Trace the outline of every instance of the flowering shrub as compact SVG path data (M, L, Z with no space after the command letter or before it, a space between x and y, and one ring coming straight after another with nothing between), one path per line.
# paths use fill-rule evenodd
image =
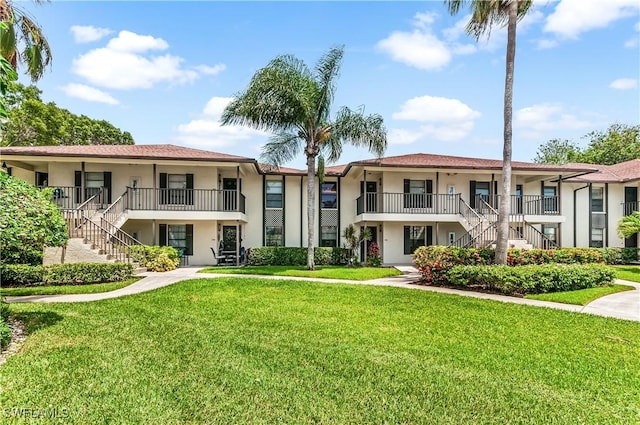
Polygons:
M369 246L367 257L367 265L370 267L379 267L382 263L382 258L380 254L380 250L378 245L376 242L372 242Z

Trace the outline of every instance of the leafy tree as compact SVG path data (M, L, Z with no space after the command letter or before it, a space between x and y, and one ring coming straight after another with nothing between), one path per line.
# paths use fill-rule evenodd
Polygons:
M640 233L640 211L635 211L631 214L621 218L618 224L618 232L621 237L625 238L629 238L636 234Z
M503 133L504 137L503 150L502 181L502 188L499 206L495 260L496 264L507 264L507 258L509 227L509 216L511 200L511 189L512 171L511 167L512 153L512 118L513 86L516 46L516 29L518 20L522 19L530 9L532 0L444 0L451 15L456 15L464 4L469 3L471 10L471 17L465 31L478 39L485 34L489 35L494 26L507 26L506 66L504 100L504 123Z
M550 140L539 147L534 161L539 163L562 164L569 162L580 162L605 165L610 165L635 159L640 158L640 125L632 126L617 123L612 125L605 131L594 131L581 138L588 140L587 148L582 148L572 141L555 139Z
M33 82L41 78L46 68L52 61L52 52L40 26L22 10L14 5L11 0L0 0L0 20L7 25L0 27L0 53L16 70L21 62L26 68L27 73ZM36 3L44 3L44 0L35 0Z
M36 86L26 86L17 83L13 83L8 86L6 100L9 120L3 129L0 145L7 146L79 145L98 144L102 145L123 144L134 144L133 138L129 132L124 132L104 120L95 120L83 115L78 116L65 109L60 108L53 102L45 103L40 99L41 92Z
M535 159L534 157L534 162L539 163L562 165L571 162L582 162L582 154L579 147L575 143L568 140L552 139L539 147Z
M583 153L583 162L606 165L610 165L634 159L640 158L640 125L630 126L617 123L610 126L605 132L601 131L594 131L583 137L589 140L588 146Z
M312 71L304 62L290 55L278 56L265 67L256 72L246 90L238 95L226 108L221 119L223 125L234 124L244 125L275 133L263 149L262 158L268 163L279 166L291 160L303 151L307 159L307 218L308 222L307 261L309 270L314 268L315 211L315 166L318 159L318 175L322 182L325 156L329 163L338 160L344 143L367 148L378 156L383 155L387 145L386 132L381 115L375 114L364 116L363 110L353 110L342 106L332 121L330 115L335 88L335 81L338 76L344 48L335 46L322 56Z
M52 189L39 190L34 186L24 181L10 176L5 172L0 172L0 236L0 263L41 264L44 246L62 246L68 239L66 224L58 208L52 201Z

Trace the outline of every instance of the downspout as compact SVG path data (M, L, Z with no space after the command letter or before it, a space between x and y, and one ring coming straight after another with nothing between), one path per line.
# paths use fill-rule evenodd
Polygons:
M157 198L157 165L154 163L152 167L153 169L153 174L152 178L153 186L153 203L154 209L158 209ZM152 239L153 245L157 245L157 235L156 222L155 217L152 221Z
M282 242L283 246L286 246L286 190L286 181L284 173L282 176ZM265 206L266 204L266 199L265 200ZM263 216L264 218L264 211ZM265 197L266 198L266 194Z
M604 201L605 223L605 228L603 237L604 239L603 247L608 247L608 241L609 225L608 220L609 198L608 183L605 183L604 196L605 197Z
M300 176L300 247L303 247L303 195L303 176Z
M590 184L588 184L584 186L573 190L573 246L576 247L577 245L577 210L576 206L577 198L577 191L590 187Z
M559 175L557 196L558 210L559 213L562 214L562 175ZM556 242L558 247L562 247L562 223L558 222L560 223L557 224L558 230L556 237ZM524 225L523 228L524 230Z
M236 211L239 212L240 210L240 198L241 194L240 189L240 173L239 166L237 166L236 169Z
M263 194L262 198L263 214L263 218L262 239L262 246L266 246L266 176L267 175L263 174Z

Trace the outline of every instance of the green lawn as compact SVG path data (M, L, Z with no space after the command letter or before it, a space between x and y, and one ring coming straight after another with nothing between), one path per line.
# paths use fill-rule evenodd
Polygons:
M83 294L107 292L128 286L142 278L140 277L136 277L125 281L83 285L42 286L7 288L0 288L0 296L16 296L39 295L75 294Z
M403 273L394 268L355 267L335 266L318 266L312 271L307 270L305 266L245 266L243 267L209 267L199 272L204 273L237 274L291 276L354 280L368 280L400 275Z
M616 271L616 278L639 283L640 283L640 265L626 265L624 266L613 266Z
M271 424L275 423L532 424L640 424L640 323L422 291L393 288L240 278L207 279L203 278L124 298L77 304L23 304L11 306L18 316L28 322L31 334L20 351L0 367L0 405L5 410L22 407L67 408L65 423L187 423L194 424L227 423Z
M556 302L568 304L585 305L592 301L601 297L623 291L633 290L636 288L626 285L615 284L605 286L572 291L525 295L525 298Z

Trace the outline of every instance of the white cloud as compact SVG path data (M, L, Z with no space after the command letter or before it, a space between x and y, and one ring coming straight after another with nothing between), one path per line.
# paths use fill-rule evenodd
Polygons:
M83 26L75 25L70 28L70 30L76 43L87 43L97 41L108 35L113 31L107 28L102 28L91 26Z
M610 83L609 87L614 89L621 90L632 90L638 88L638 80L633 78L621 78L615 80Z
M428 96L423 96L407 100L401 107L399 111L392 114L392 118L396 120L406 120L424 123L416 129L392 129L389 134L389 144L409 144L421 139L428 138L443 141L456 141L468 136L473 129L476 120L482 115L457 99Z
M61 87L67 96L77 98L91 102L105 103L111 105L118 105L119 101L107 93L96 88L81 84L71 83Z
M201 74L214 75L221 72L225 69L225 65L219 64L212 67L203 65L192 68L184 68L184 58L170 54L158 55L148 55L148 51L169 49L169 45L165 40L148 35L141 35L128 31L121 31L118 35L110 40L105 47L90 50L74 59L72 65L72 71L94 85L107 88L127 90L132 89L148 89L160 83L181 84L191 82L198 78Z
M594 29L607 27L611 23L619 19L636 14L640 7L638 0L562 0L557 5L554 11L547 18L543 31L553 33L562 38L575 39L582 33Z
M481 115L479 112L472 110L469 106L457 99L429 96L422 96L407 100L402 106L400 111L393 113L392 118L398 120L412 120L422 122L453 122L472 121Z
M640 43L640 35L635 35L635 36L631 38L624 43L625 48L633 48L639 45ZM640 21L634 25L634 29L636 32L640 32Z
M560 104L543 103L534 105L517 110L514 115L514 127L520 131L518 136L529 139L538 139L544 137L544 133L549 132L555 132L565 130L574 130L592 127L594 122L586 118L582 118L572 113L567 112Z
M452 55L448 47L434 35L423 30L416 29L412 32L403 32L397 31L377 43L377 47L391 56L393 60L424 70L430 70L439 69L446 65L450 62Z
M557 40L549 39L541 39L537 41L536 48L541 50L544 49L548 49L552 48L557 47L559 43Z
M201 65L195 67L196 70L203 74L210 75L214 76L226 70L226 65L224 64L217 64L213 66Z
M119 33L117 37L111 39L107 45L107 49L124 52L141 53L150 50L166 50L169 46L167 42L160 38L156 38L150 35L141 35L128 31L124 30Z
M266 137L268 133L241 126L222 126L219 121L221 115L224 109L234 98L228 97L212 97L207 103L201 116L185 124L179 125L177 129L176 140L186 145L201 148L218 149L242 145L243 146L253 143L261 143Z

